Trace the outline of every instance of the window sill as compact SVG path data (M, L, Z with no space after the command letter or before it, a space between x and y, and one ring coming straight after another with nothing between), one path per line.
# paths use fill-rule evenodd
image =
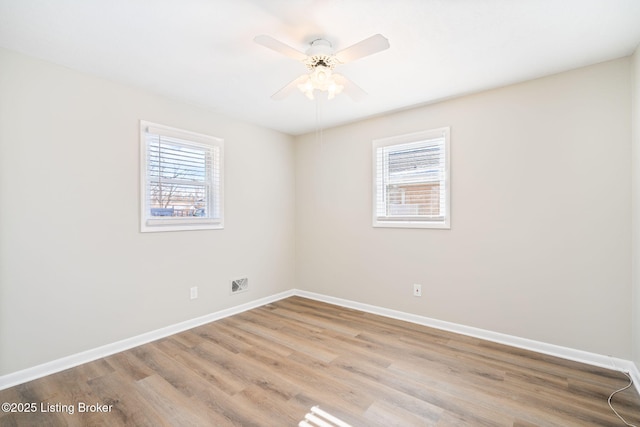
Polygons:
M373 224L373 228L413 228L442 229L451 229L449 221L409 221L405 220L401 221L385 220L380 220L374 219Z
M154 232L177 231L202 230L219 229L224 229L223 221L216 219L191 219L177 218L175 219L148 219L144 221L141 228L141 232Z

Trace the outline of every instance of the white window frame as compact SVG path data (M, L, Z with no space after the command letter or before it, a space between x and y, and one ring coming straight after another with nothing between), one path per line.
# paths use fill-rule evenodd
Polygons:
M140 228L141 232L155 232L216 229L224 229L224 139L141 120L140 125ZM209 198L209 205L205 210L212 216L202 217L195 216L175 217L151 217L151 211L149 191L150 186L149 167L149 150L148 135L152 135L180 140L184 145L198 149L209 150L211 157L211 166L207 173L207 182L210 187Z
M450 229L451 205L450 200L450 127L441 128L374 140L372 144L373 197L372 204L373 227L423 228ZM405 217L387 216L381 214L388 201L388 195L385 189L385 184L389 178L388 162L381 161L385 147L392 147L400 149L404 146L414 145L423 142L428 145L431 141L443 140L444 151L444 169L439 179L441 194L440 198L444 215L442 220L434 220L428 217L422 217L418 215Z

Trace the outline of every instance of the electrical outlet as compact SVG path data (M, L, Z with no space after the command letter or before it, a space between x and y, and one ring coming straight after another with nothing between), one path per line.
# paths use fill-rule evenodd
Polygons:
M191 287L190 290L190 299L197 299L198 297L198 288L197 286L195 287Z
M417 297L421 297L422 296L421 285L419 284L414 284L413 287L413 295Z

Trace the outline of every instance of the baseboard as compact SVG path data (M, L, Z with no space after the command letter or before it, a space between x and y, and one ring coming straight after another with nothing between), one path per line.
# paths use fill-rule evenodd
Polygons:
M284 292L219 311L152 331L116 342L92 349L19 371L5 375L0 377L0 390L7 388L49 375L123 351L214 321L289 297L295 294L293 290Z
M639 395L640 393L640 371L637 365L632 362L628 362L631 364L631 368L628 371L628 372L632 379L635 387Z
M640 395L640 372L635 364L631 361L565 347L523 338L453 323L422 316L349 300L296 289L293 293L298 296L387 317L461 334L536 352L604 368L628 373L632 377L636 390Z
M294 295L392 318L491 341L588 364L629 373L633 380L636 389L640 395L640 372L635 364L630 361L531 340L449 322L354 301L296 289L276 294L166 327L49 362L9 374L0 377L0 390L20 384L77 366L205 324L271 303Z

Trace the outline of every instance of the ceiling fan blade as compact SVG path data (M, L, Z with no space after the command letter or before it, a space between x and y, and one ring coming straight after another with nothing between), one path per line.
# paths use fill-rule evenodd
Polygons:
M347 78L340 74L334 73L333 77L336 83L343 86L342 93L346 94L355 101L358 102L365 98L367 94L364 90Z
M298 85L303 83L308 80L308 75L301 75L273 94L271 98L275 100L281 100L287 97L293 92L298 89Z
M335 56L338 61L343 64L381 51L390 48L389 40L380 34L376 34L336 53Z
M299 61L304 61L307 57L307 55L289 46L284 43L277 40L270 36L266 35L259 35L254 38L255 42L261 45L271 49L286 56Z

